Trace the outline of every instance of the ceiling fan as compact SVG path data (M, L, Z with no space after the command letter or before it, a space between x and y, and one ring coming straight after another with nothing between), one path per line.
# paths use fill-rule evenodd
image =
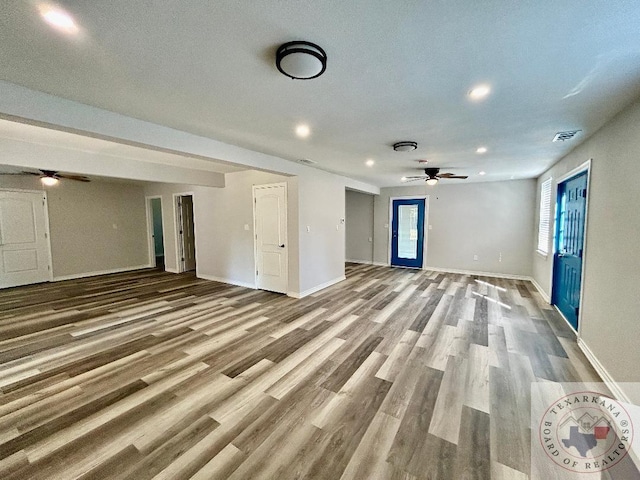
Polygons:
M466 179L469 177L467 176L456 175L451 173L439 173L441 168L424 168L424 175L417 176L413 176L405 177L405 182L409 182L419 180L425 180L428 185L433 185L437 184L440 179Z
M44 185L51 186L57 184L60 179L66 179L84 182L88 182L90 181L87 177L79 175L63 174L56 171L50 170L41 170L38 172L24 171L17 173L0 173L0 175L29 175L36 176L40 177L41 181Z

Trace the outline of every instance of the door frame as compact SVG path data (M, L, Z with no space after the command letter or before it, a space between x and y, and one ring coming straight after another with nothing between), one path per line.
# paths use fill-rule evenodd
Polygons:
M256 189L274 187L284 187L284 198L285 202L284 215L285 230L284 228L285 237L286 253L285 257L286 263L285 268L287 277L286 280L286 286L284 294L288 296L290 282L289 269L289 259L290 245L288 239L288 189L287 182L278 182L276 183L252 185L252 198L253 220L254 263L254 288L259 289L258 284L258 251L257 230L256 201Z
M48 274L48 282L54 282L52 254L51 241L48 205L48 196L46 190L37 190L13 188L0 188L1 192L31 193L43 195L43 204L46 241L47 250Z
M392 246L392 232L393 210L393 200L409 200L413 199L425 201L425 209L423 227L423 260L421 270L425 270L427 262L428 227L429 209L429 195L407 195L403 196L393 196L389 198L388 230L388 246L387 265L391 266ZM410 268L408 267L395 267L398 268Z
M555 263L557 248L556 241L558 206L558 192L560 184L584 172L587 174L587 182L585 204L585 216L583 238L583 251L581 269L580 294L580 300L578 314L578 327L577 332L564 315L560 311L555 304L551 304L576 334L579 339L581 336L581 332L583 315L585 270L587 255L587 236L589 216L589 207L591 176L591 166L592 160L591 158L563 175L557 178L555 182L555 197L553 203L553 226L552 231L553 233L551 255L550 288L550 302L553 302Z
M183 258L182 254L184 247L183 240L180 234L180 218L181 214L178 201L181 196L192 196L193 201L194 231L194 243L196 243L197 237L196 231L195 210L195 195L193 191L189 192L173 193L174 233L174 239L176 247L175 249L176 267L177 273L185 273L185 262L181 260ZM196 275L197 273L198 263L196 257ZM196 256L198 250L196 244ZM166 258L166 247L165 249L165 260ZM166 268L166 259L165 261L165 270ZM164 229L164 222L163 224L163 231Z
M163 242L164 240L164 220L162 202L162 195L154 195L145 197L147 227L147 234L149 257L149 267L153 268L157 266L155 252L154 232L153 217L152 206L151 201L155 199L160 199L161 211L161 215L163 219L162 226Z

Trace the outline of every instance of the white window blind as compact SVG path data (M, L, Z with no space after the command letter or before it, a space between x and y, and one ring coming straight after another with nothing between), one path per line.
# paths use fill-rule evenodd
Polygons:
M541 253L548 255L551 223L550 221L551 209L551 191L552 179L550 178L542 183L541 187L538 234L538 241L537 250Z

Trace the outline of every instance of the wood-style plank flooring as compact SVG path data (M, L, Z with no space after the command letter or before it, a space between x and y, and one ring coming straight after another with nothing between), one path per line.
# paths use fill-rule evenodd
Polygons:
M529 383L538 379L553 381L600 381L576 345L574 334L528 282L347 264L347 280L300 301L275 294L151 270L11 289L0 292L0 478L6 479L224 479L526 479L530 471Z

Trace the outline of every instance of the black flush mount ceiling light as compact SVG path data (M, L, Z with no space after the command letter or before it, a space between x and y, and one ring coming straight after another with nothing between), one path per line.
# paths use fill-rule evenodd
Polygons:
M317 45L310 42L302 41L294 41L283 44L279 47L276 54L276 66L281 73L293 79L301 79L306 80L316 78L323 74L326 69L327 56L324 50Z
M403 141L393 144L393 147L394 151L402 152L406 152L413 151L417 149L417 143L412 141Z

